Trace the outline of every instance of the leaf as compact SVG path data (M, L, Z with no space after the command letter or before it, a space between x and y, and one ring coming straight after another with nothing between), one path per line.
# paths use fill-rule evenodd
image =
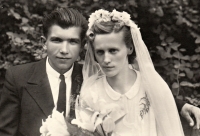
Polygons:
M176 43L178 42L174 42L169 44L170 46L173 50L177 51L178 47L182 44Z
M200 56L200 55L193 55L192 57L191 55L191 60L194 61L196 61Z
M168 44L164 41L162 41L161 44L162 46L166 46Z
M186 68L187 67L191 67L191 63L185 63Z
M155 27L153 30L154 33L159 34L161 31L161 27L158 26L157 29Z
M168 61L166 60L164 60L160 62L161 67L162 66L164 66L168 65Z
M168 37L166 40L167 43L170 43L174 41L174 38L172 37Z
M197 39L195 41L196 44L199 44L200 42L200 37L197 37Z
M160 51L164 51L163 47L159 46L156 46L156 48Z
M194 87L200 87L200 83L196 83L195 82Z
M181 50L179 51L185 52L187 50L183 48L182 48L178 50Z
M14 12L14 10L12 9L10 9L11 14L17 19L19 20L21 17L18 13Z
M155 13L156 11L157 10L153 7L149 9L150 14L151 13Z
M175 54L174 52L172 56L179 59L180 57L180 53L179 52L175 52Z
M167 48L167 51L166 51L162 48L160 48L160 54L163 59L170 58L171 58L172 55L170 54L171 50L171 48Z
M190 56L186 55L187 56L181 56L181 59L186 60L190 60Z
M183 69L185 70L186 74L189 79L192 79L194 74L193 71L192 71L188 68Z
M23 25L24 24L28 23L29 20L27 18L23 17L22 20Z
M176 22L176 25L181 25L183 22L183 18L180 16L179 16Z
M182 100L183 100L183 96L181 95L180 95L176 97L177 99Z
M179 84L176 82L175 81L172 85L172 88L179 88Z
M25 32L30 28L27 26L23 26L21 27L24 32Z
M195 51L196 53L200 53L200 47L199 47L195 49Z
M164 13L161 6L159 6L156 10L156 14L160 17L164 16Z
M16 39L15 37L15 41L18 43L22 43L22 42L21 38L17 37Z
M178 71L174 69L172 69L171 72L176 75L178 74Z
M6 34L10 37L8 38L12 38L14 36L13 32L6 32Z
M30 40L28 39L22 40L26 43L30 43Z
M185 77L185 73L180 73L179 76L181 77Z
M166 34L163 30L163 33L162 31L159 38L161 39L159 40L164 40L166 36Z
M180 69L180 63L176 64L175 63L174 68L178 69L179 67Z
M198 63L194 63L193 66L195 68L199 68L199 64Z
M193 87L193 83L192 85L191 83L186 81L183 81L179 84L182 86Z
M45 4L47 3L47 0L41 0L42 3Z

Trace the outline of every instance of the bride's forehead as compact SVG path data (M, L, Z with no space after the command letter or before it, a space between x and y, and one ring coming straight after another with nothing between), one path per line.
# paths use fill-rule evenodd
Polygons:
M107 35L100 36L102 35L100 35L96 37L95 38L94 43L93 45L95 49L105 49L109 48L107 49L112 48L122 48L124 46L125 48L125 45L124 38L121 36L118 37L117 35L117 37L112 35L112 37L109 33L109 35L105 36Z
M110 43L123 43L124 41L124 36L122 32L117 32L119 33L115 33L103 34L98 34L95 36L94 43L95 44Z

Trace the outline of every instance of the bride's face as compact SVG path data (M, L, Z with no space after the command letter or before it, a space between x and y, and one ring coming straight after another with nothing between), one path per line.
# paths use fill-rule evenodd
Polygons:
M128 59L127 55L129 51L130 50L126 47L123 36L123 31L121 31L117 33L105 34L97 34L95 37L93 47L94 45L94 53L97 61L100 65L107 77L112 77L117 75L122 72L125 67L128 67Z

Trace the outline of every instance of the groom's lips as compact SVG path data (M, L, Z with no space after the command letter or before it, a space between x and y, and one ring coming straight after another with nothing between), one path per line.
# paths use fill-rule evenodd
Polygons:
M67 61L71 59L70 57L55 57L61 61Z
M72 59L69 57L57 57L55 58L62 59Z

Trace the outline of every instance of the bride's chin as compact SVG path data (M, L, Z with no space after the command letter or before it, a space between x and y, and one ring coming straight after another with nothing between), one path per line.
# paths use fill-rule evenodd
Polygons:
M106 76L107 77L111 78L115 76L116 74L112 72L104 72Z

